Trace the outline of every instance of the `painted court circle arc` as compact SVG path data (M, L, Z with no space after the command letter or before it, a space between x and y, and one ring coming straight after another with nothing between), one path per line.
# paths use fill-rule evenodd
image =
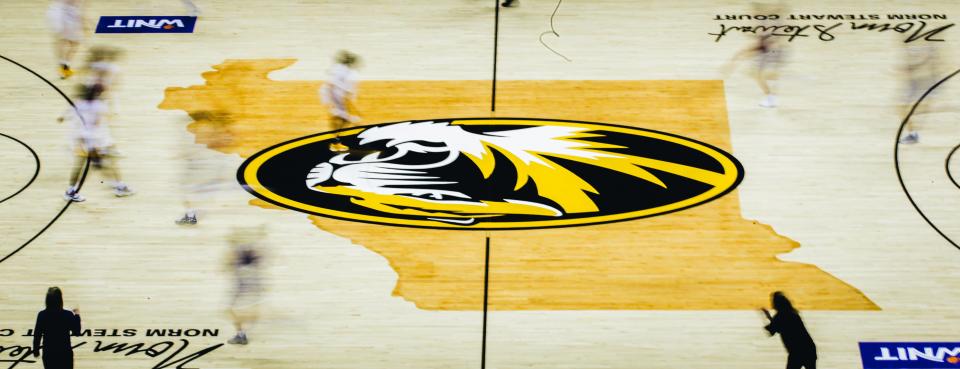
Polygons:
M29 187L35 180L39 174L40 166L40 161L38 156L32 148L18 139L3 133L0 133L1 136L13 142L14 144L27 150L33 159L33 173L30 178L26 183L15 187L17 189L8 194L4 193L0 193L0 204L16 196Z

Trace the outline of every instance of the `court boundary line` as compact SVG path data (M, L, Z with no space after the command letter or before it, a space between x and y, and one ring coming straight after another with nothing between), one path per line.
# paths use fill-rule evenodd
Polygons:
M6 137L18 143L24 147L30 152L34 159L35 163L35 169L31 179L22 187L18 190L5 198L0 199L0 204L15 197L28 188L32 185L38 176L41 166L41 162L38 155L33 148L28 145L15 137L0 132L0 136Z
M37 233L16 249L0 259L0 263L3 263L24 249L49 229L70 207L73 201L67 201L63 208ZM59 88L51 82L33 70L14 60L0 54L0 58L9 62L23 69L32 74L44 82L53 89L66 100L70 107L76 111L76 106L72 100ZM77 193L81 189L89 170L90 163L89 158L86 158L80 178L76 185Z
M960 246L948 236L939 229L926 215L920 208L911 195L903 179L900 167L899 157L900 139L905 127L915 112L917 108L930 93L938 87L959 73L960 73L960 68L934 84L914 103L910 110L901 123L898 130L895 138L894 155L894 161L896 174L899 182L904 193L911 204L918 213L939 235L960 251Z

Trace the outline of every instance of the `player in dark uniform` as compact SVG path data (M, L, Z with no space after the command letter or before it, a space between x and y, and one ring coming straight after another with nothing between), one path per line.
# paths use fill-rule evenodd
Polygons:
M233 274L234 284L230 305L230 314L237 332L235 336L227 342L231 344L247 345L248 341L246 329L251 324L257 321L259 316L259 305L261 301L263 289L261 270L263 255L258 244L266 237L266 230L264 226L254 229L236 229L229 235L228 240L231 245L231 251L228 257L228 267Z

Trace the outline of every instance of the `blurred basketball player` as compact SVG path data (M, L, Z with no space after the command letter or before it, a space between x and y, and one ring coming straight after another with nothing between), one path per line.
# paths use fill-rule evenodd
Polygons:
M40 356L42 347L42 361L45 369L72 369L74 365L72 346L70 336L81 334L81 321L78 308L71 311L63 309L63 299L61 290L57 287L49 287L45 299L45 309L38 313L34 331L32 350L34 357Z
M261 280L262 253L260 249L260 244L267 234L264 225L254 229L234 229L227 238L231 248L228 258L227 265L233 275L234 285L230 305L230 314L237 332L235 336L227 343L244 345L248 343L246 328L257 320L259 316L259 305L263 288Z
M356 68L359 63L359 57L355 54L345 50L340 50L335 58L335 62L329 71L329 76L320 89L321 102L329 108L331 122L335 130L341 130L351 123L359 122L360 117L353 114L356 110L354 104L357 94L357 85L359 77ZM330 151L343 152L350 150L347 146L341 143L338 135L330 146Z
M777 107L776 96L771 86L771 81L776 80L783 55L783 49L775 37L770 32L757 34L755 44L737 53L724 68L724 74L728 74L732 71L739 60L753 58L755 62L755 68L752 74L765 96L759 105L768 108ZM782 8L778 7L768 9L754 3L755 14L778 14L782 12ZM764 21L762 25L766 27L771 27L777 25L771 21Z
M119 75L119 67L115 64L120 54L120 50L114 48L103 46L96 46L90 48L86 66L85 65L86 77L82 83L89 86L98 85L103 89L102 97L111 90L114 86Z
M86 27L83 16L81 0L53 0L47 12L48 21L52 29L56 39L55 44L55 50L60 66L59 72L62 80L74 75L70 65L82 38Z
M184 215L174 222L179 225L197 225L200 204L214 197L216 193L231 187L233 172L216 156L212 154L209 149L218 149L228 147L233 141L230 125L231 120L228 113L216 111L202 111L189 114L194 122L192 126L193 136L183 137L182 157L185 167L183 173ZM194 143L194 137L203 137L205 146ZM190 135L185 130L184 136Z
M803 322L798 312L782 292L778 291L772 294L772 306L777 311L773 317L767 309L761 307L761 310L770 323L765 328L771 336L779 333L785 347L788 352L787 369L816 369L816 362L817 358L816 347Z
M740 52L731 60L730 65L741 59L750 58L755 58L755 69L753 73L753 77L756 81L764 94L764 99L761 101L760 106L770 108L776 107L776 97L770 86L769 80L775 80L781 57L781 52L772 35L768 34L763 34L758 37L755 45ZM733 69L728 67L727 70Z
M121 53L119 49L105 46L95 46L90 48L85 65L82 71L82 84L89 86L99 85L102 91L99 99L107 102L111 112L115 110L113 107L114 101L110 98L112 94L120 74L119 68L116 63ZM115 151L114 155L119 155Z
M906 116L921 97L939 79L938 70L939 57L937 48L932 44L909 43L904 46L904 78L906 86L901 105L902 116ZM919 142L919 135L915 128L917 117L913 116L907 123L904 129L906 133L899 141L904 144L913 144ZM915 111L915 115L923 112Z
M121 181L119 172L113 160L111 150L112 142L106 122L107 106L100 98L103 89L98 85L87 86L80 85L80 97L75 104L75 108L68 111L66 115L70 119L71 131L71 137L76 155L76 161L70 177L70 185L64 195L65 200L79 202L86 200L78 192L78 183L86 159L90 160L91 166L95 169L101 169L111 181L115 196L120 197L130 196L134 193L128 186ZM61 116L60 121L65 120Z

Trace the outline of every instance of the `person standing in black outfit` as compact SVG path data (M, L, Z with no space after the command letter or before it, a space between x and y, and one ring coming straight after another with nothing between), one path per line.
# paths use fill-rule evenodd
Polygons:
M45 369L73 369L73 354L70 336L80 334L81 322L78 308L71 312L63 309L62 291L57 287L49 287L46 296L46 309L38 313L33 339L33 353L35 357L39 356L42 341L43 354L42 361Z
M772 294L772 305L777 314L773 317L767 309L760 308L770 322L765 328L771 336L779 333L785 347L788 352L787 369L816 369L816 362L817 358L816 347L803 322L798 312L782 292L778 291Z

